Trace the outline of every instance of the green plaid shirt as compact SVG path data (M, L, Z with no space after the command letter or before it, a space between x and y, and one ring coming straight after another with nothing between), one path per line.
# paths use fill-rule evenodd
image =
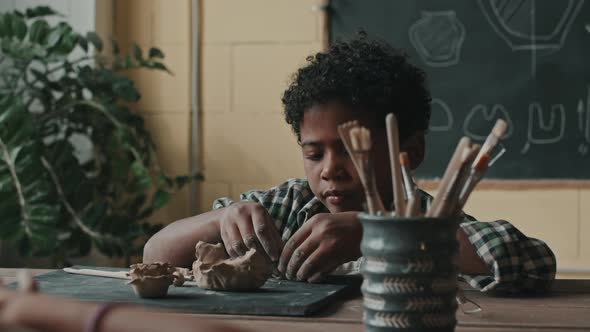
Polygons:
M465 220L460 225L467 235L470 241L477 249L478 255L486 262L490 269L490 275L460 275L459 277L467 282L473 287L483 291L495 290L512 292L525 291L542 291L547 289L555 277L556 265L555 256L547 245L542 241L532 238L528 238L509 222L502 220L490 222L480 222L469 216L465 215ZM288 181L266 191L256 190L251 190L240 195L240 200L245 201L258 202L267 209L282 237L283 242L287 241L305 222L318 213L328 213L328 210L313 193L306 179L289 179ZM213 202L213 209L225 207L234 202L228 198L219 198ZM422 207L424 211L432 197L421 190Z

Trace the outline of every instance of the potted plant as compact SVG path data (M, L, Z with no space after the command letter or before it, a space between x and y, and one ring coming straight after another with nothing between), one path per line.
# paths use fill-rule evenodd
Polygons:
M118 44L113 41L111 55L103 54L103 41L94 33L78 34L65 21L52 25L44 18L58 14L50 8L44 6L0 14L0 239L15 245L23 255L51 256L56 266L68 264L69 258L87 255L94 245L105 255L129 258L139 254L146 238L160 228L145 221L153 212L166 204L172 193L199 175L171 177L159 168L155 153L155 145L140 116L130 109L130 104L141 98L132 80L121 73L128 69L168 70L162 62L164 55L158 48L150 48L146 55L136 44L131 54L120 54Z

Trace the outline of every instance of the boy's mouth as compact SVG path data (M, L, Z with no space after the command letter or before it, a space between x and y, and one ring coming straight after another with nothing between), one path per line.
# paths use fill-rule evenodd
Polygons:
M343 203L346 199L345 193L341 191L335 190L326 190L323 195L326 200L327 203L334 205L339 205Z

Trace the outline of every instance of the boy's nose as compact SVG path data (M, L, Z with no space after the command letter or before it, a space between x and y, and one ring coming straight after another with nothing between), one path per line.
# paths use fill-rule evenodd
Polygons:
M341 157L332 153L327 155L326 155L321 174L322 179L327 180L339 179L345 177L346 171L344 165L344 161Z

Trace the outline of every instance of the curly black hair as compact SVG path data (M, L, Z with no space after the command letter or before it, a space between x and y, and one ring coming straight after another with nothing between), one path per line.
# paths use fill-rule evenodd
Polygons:
M301 68L295 73L291 83L284 93L282 98L286 122L291 125L293 131L300 141L300 125L306 110L315 105L333 102L340 102L356 110L374 112L379 126L385 126L385 116L392 112L397 116L401 142L418 130L427 130L431 112L430 106L431 98L426 85L426 76L423 71L408 62L408 56L383 42L375 40L369 40L364 32L359 32L358 36L352 40L336 42L325 52L320 52L307 58L307 65Z

